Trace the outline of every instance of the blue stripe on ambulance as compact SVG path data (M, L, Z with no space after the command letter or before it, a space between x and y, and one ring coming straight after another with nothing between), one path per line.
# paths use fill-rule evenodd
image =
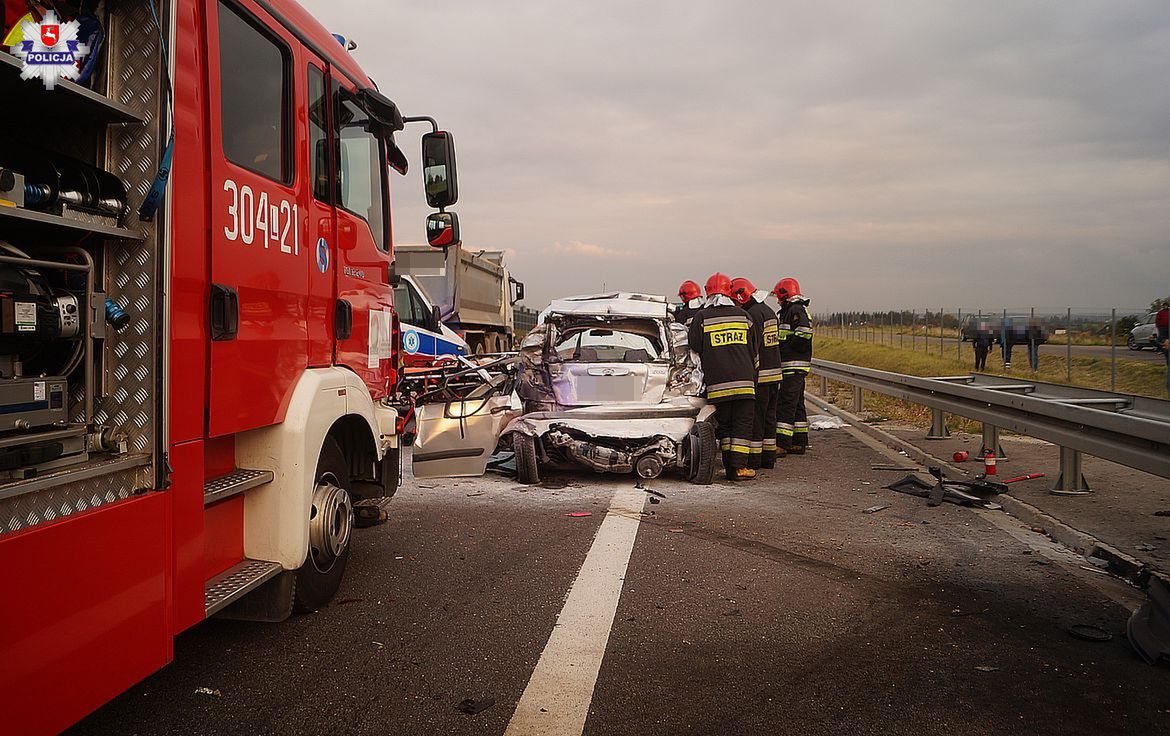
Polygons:
M402 347L406 353L414 355L429 355L433 356L446 355L465 355L466 351L463 346L434 333L411 325L403 325Z

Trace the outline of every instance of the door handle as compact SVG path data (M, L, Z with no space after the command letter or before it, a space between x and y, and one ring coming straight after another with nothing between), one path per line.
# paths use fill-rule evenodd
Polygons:
M212 283L209 307L209 323L212 341L226 341L235 339L238 333L239 325L239 302L237 290L233 287Z
M347 339L351 336L353 327L353 316L352 305L347 301L343 299L338 299L335 304L335 318L334 322L335 334L335 339Z

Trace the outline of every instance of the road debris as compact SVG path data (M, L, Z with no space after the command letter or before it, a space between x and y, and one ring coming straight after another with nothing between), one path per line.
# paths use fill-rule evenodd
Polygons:
M1135 544L1135 549L1141 551L1153 551L1157 550L1157 546L1152 544L1146 543L1141 543L1136 545Z
M195 689L195 693L200 695L204 695L214 697L222 697L222 694L220 690L206 687L200 687Z
M980 665L975 667L976 670L982 672L995 672L1000 670L1000 668L996 666L984 665Z
M359 528L367 528L382 524L389 520L388 512L385 505L390 499L364 499L353 504L354 524Z
M1106 642L1112 640L1113 636L1111 633L1097 626L1085 624L1076 624L1069 627L1068 632L1073 637L1087 641L1096 642Z
M1170 510L1160 510L1153 513L1154 516L1165 517L1170 517Z
M579 518L588 517L592 516L592 512L584 511L580 511L576 512L572 512L565 514L565 516L575 518Z
M876 513L890 507L887 505L877 505L864 509L862 513L867 514L871 514Z
M461 712L470 715L476 715L491 707L495 704L495 699L491 697L477 700L470 698L465 699L456 704L455 708Z
M810 430L822 430L843 428L848 425L838 417L827 415L813 415L808 418L808 425Z

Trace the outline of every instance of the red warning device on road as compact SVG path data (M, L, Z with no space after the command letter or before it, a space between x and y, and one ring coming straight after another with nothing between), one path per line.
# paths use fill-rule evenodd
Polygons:
M984 456L985 476L992 476L997 474L997 459L995 453L989 450Z

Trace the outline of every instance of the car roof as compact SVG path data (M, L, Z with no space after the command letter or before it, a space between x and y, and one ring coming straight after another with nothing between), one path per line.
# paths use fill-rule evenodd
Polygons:
M667 300L666 296L629 292L609 292L600 294L575 296L554 300L539 315L538 322L543 322L552 315L575 316L608 316L664 319L669 316Z

